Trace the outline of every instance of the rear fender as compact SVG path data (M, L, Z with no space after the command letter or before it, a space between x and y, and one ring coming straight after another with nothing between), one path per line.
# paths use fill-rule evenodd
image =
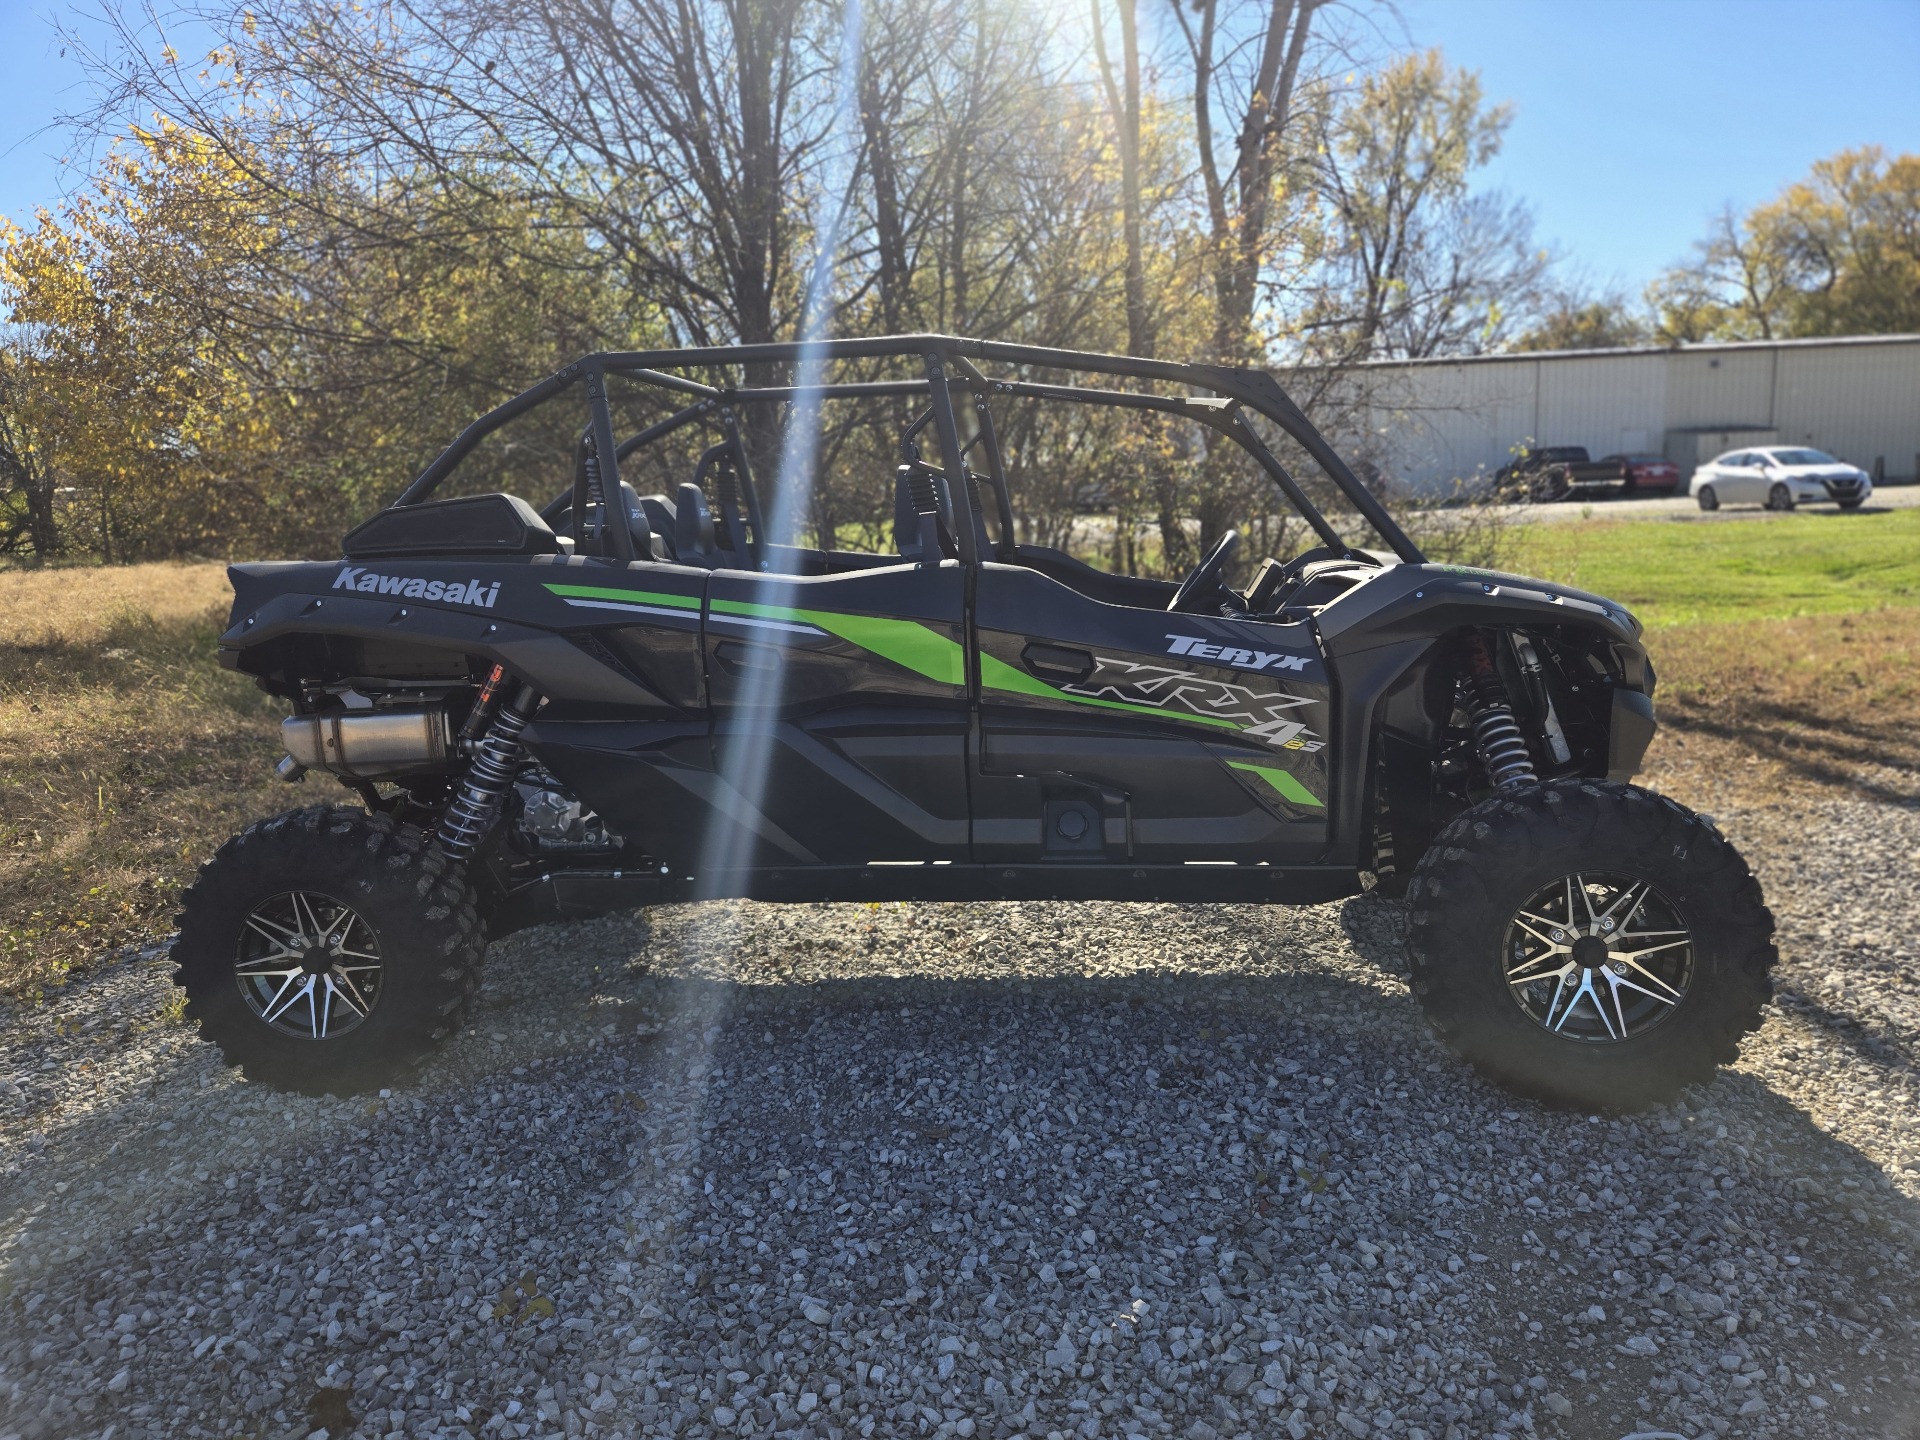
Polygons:
M488 608L453 608L333 589L338 562L235 565L229 571L236 597L228 628L219 640L221 665L256 676L268 690L294 699L331 642L358 641L396 659L401 672L452 679L486 671L496 664L561 704L576 718L631 717L637 712L673 718L687 713L590 634L579 638L515 622Z

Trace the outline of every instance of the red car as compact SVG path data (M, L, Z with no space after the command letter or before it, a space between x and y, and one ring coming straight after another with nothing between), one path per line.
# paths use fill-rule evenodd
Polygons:
M1627 495L1656 492L1672 494L1681 482L1678 467L1662 455L1646 453L1608 455L1602 459L1601 464L1618 464L1623 480L1622 494Z

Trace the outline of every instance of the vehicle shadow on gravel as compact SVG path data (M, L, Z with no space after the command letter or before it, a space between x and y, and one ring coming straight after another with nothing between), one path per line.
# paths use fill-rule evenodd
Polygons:
M1010 1436L1084 1432L1090 1417L1181 1435L1537 1433L1613 1440L1633 1429L1881 1436L1910 1348L1912 1207L1874 1186L1872 1166L1750 1076L1734 1073L1658 1114L1601 1120L1540 1110L1477 1079L1433 1041L1398 976L1397 905L1369 897L1307 912L1193 906L741 907L708 923L692 910L533 931L497 947L475 1019L414 1087L386 1099L308 1100L236 1082L176 1026L114 1047L98 1103L76 1094L30 1113L43 1143L10 1179L0 1260L0 1349L19 1390L0 1393L0 1428L33 1435L287 1429L319 1385L349 1393L360 1433L692 1435L813 1431ZM156 1003L164 977L125 966L5 1029L9 1062L82 1055L87 1019Z

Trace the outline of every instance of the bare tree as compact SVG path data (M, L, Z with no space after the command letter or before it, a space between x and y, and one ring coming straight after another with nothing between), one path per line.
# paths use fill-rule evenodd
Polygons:
M1147 301L1142 227L1141 164L1141 58L1135 0L1115 0L1121 35L1121 72L1117 81L1106 41L1102 0L1091 0L1093 37L1101 79L1121 165L1121 193L1125 263L1125 303L1129 354L1150 358L1155 352L1155 339Z
M1532 302L1551 258L1532 243L1531 216L1524 206L1497 194L1471 194L1468 175L1497 151L1509 117L1506 107L1485 105L1477 75L1448 69L1437 50L1394 61L1364 81L1357 94L1322 115L1316 187L1331 216L1332 232L1314 294L1300 321L1312 354L1324 365L1387 357L1419 357L1493 349Z
M1288 158L1286 135L1294 115L1296 91L1315 16L1328 0L1266 0L1254 35L1236 36L1244 12L1223 11L1222 0L1192 0L1191 7L1176 0L1171 8L1186 42L1191 65L1191 102L1211 243L1211 265L1216 308L1213 350L1219 360L1241 360L1254 353L1253 318L1262 273L1274 247L1275 188ZM1217 111L1234 118L1232 141L1223 142ZM1243 75L1237 59L1249 50L1256 56L1250 73Z

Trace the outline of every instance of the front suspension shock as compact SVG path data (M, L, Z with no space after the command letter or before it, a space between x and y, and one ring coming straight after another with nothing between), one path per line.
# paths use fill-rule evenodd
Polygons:
M1507 793L1539 782L1527 742L1514 716L1511 703L1484 636L1476 632L1470 639L1468 683L1471 719L1476 749L1494 789Z
M465 779L442 819L435 838L439 849L451 859L461 863L471 858L492 829L505 796L525 755L519 737L543 698L531 685L520 685L505 699L478 745Z

